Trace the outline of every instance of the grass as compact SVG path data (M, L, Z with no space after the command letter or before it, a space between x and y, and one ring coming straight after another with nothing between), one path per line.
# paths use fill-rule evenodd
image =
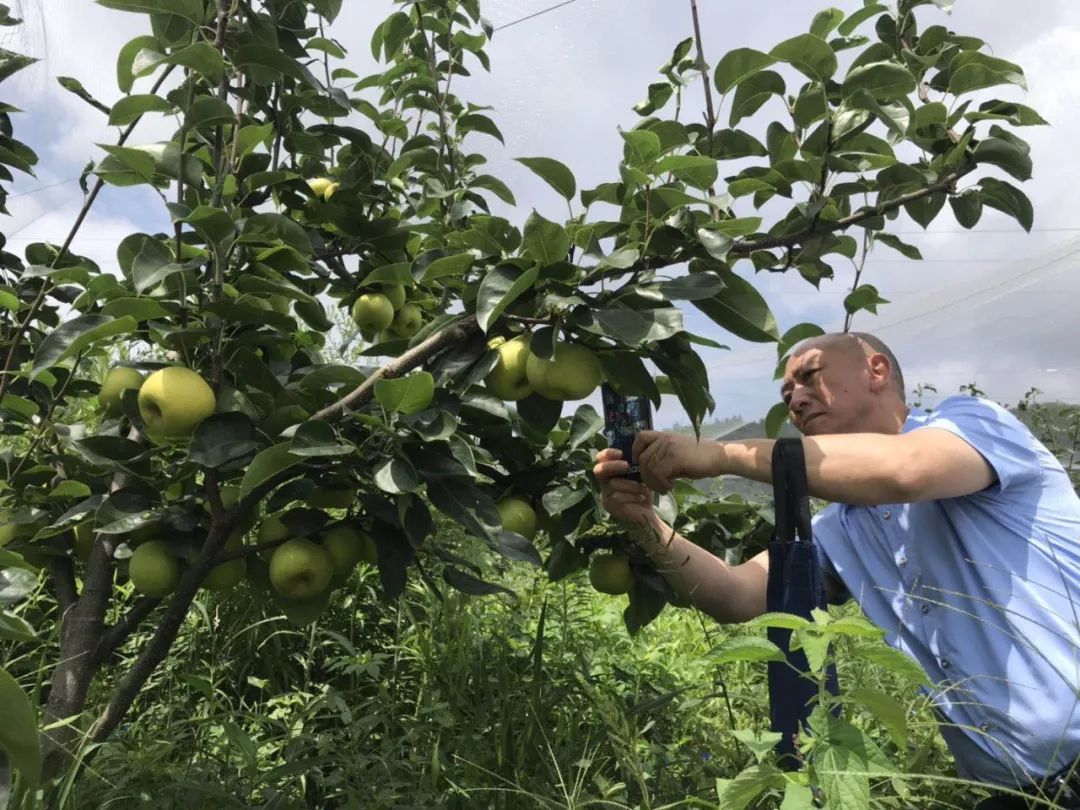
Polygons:
M157 673L114 739L97 751L67 790L49 797L48 806L80 808L424 808L636 808L717 807L717 780L731 778L755 761L752 752L731 734L732 728L762 731L768 727L764 664L746 661L714 667L705 653L737 629L716 627L689 611L669 609L633 638L622 627L625 599L592 592L583 573L552 584L535 568L490 561L485 575L513 588L518 597L471 597L414 583L396 604L380 602L375 572L362 569L329 612L314 627L296 628L254 603L244 585L226 597L207 597L193 613L167 664ZM840 652L844 687L864 686L897 696L906 708L910 739L904 752L892 744L882 725L865 711L855 717L903 771L947 777L951 763L923 701L891 673ZM880 779L872 784L875 806L965 806L963 784ZM103 683L113 682L146 635L127 645Z

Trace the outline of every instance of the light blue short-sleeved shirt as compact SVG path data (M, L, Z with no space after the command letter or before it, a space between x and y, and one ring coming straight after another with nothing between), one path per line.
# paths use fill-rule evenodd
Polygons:
M913 408L902 430L944 429L962 438L982 454L996 473L996 484L966 497L912 503L865 506L831 504L814 518L814 534L825 570L843 584L871 621L885 630L887 643L917 659L937 686L928 692L943 716L942 730L963 777L1012 785L1058 772L1080 756L1080 502L1062 466L1019 420L999 405L980 398L957 396L945 399L933 413Z

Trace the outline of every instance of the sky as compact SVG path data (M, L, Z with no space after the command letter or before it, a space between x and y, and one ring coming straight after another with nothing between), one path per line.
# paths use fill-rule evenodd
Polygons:
M988 41L992 53L1022 65L1030 90L1006 89L998 95L1034 106L1052 125L1019 131L1032 145L1035 178L1022 186L1035 205L1035 230L1027 235L1013 220L988 210L974 231L962 232L946 209L927 233L902 215L889 229L920 248L926 260L915 263L882 246L871 254L862 277L892 303L856 317L855 328L877 333L898 355L910 389L922 382L938 388L922 400L928 405L972 382L999 402L1013 404L1034 385L1044 398L1080 402L1079 318L1075 316L1080 266L1080 171L1071 151L1080 112L1080 4L1066 0L1034 0L1022 14L1013 0L957 0L950 16L928 5L919 11L922 28L935 23ZM563 161L576 175L579 189L616 179L623 147L618 128L630 129L639 118L632 109L676 44L692 33L689 0L577 0L545 13L557 0L482 0L482 12L498 30L487 49L493 66L490 75L474 64L472 77L454 84L462 99L487 106L505 136L505 146L483 135L471 145L489 156L487 171L509 183L518 207L499 211L520 226L534 209L551 220L566 220L565 202L512 158L543 155ZM26 26L3 34L3 44L42 60L3 84L3 99L26 111L15 117L16 136L35 147L41 159L36 178L19 178L10 198L9 249L20 252L35 239L62 240L82 203L75 178L88 160L102 157L94 144L116 142L101 114L59 87L56 76L77 76L92 94L109 104L118 98L114 62L120 46L146 30L145 16L107 10L87 0L22 0ZM738 341L687 305L686 328L731 347L727 350L703 350L718 417L759 418L778 400L775 346ZM766 51L782 40L806 31L820 4L786 0L751 5L727 0L698 0L706 55L712 65L730 48L751 47ZM756 274L746 261L734 268L764 294L782 330L809 320L831 331L844 326L843 300L853 282L854 268L835 263L836 278L815 289L796 274ZM106 267L115 267L115 246L128 233L162 227L163 208L151 190L106 188L74 246ZM376 71L368 45L373 28L395 8L389 0L349 0L331 32L350 52L343 64L362 76ZM159 116L141 123L132 143L169 138L176 124ZM700 81L686 89L682 120L701 119L705 99ZM667 397L655 419L660 426L687 421L677 401ZM770 105L740 126L759 136L779 111ZM832 0L848 12L862 6L862 0ZM742 217L754 213L743 201L736 211ZM135 92L147 92L151 79L143 79Z

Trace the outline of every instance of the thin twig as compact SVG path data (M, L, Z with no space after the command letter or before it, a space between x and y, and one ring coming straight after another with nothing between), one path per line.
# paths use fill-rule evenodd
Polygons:
M690 0L694 31L697 50L697 63L703 79L706 104L706 120L708 157L714 157L714 133L716 125L716 118L712 95L711 82L708 71L708 66L705 56L697 4L697 0ZM710 202L710 209L713 219L719 218L719 207ZM710 184L708 191L710 198L715 197L715 187Z
M45 279L39 292L12 339L3 368L0 372L0 401L10 386L11 377L10 373L14 360L26 331L31 323L37 316L39 310L51 288L51 279ZM50 266L55 268L60 260L64 257L82 226L104 184L104 180L99 177L83 205L59 252ZM123 131L117 142L117 146L123 146L141 120L141 114ZM175 67L170 64L150 89L150 94L155 94Z
M119 648L137 628L140 623L161 603L161 599L153 597L142 597L131 607L117 623L104 631L99 641L95 655L95 659L98 664L104 664L115 650Z

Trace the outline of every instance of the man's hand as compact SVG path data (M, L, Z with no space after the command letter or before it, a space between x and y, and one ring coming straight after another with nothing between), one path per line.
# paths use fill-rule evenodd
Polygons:
M681 478L699 479L711 477L719 474L721 450L719 445L712 441L699 442L696 437L681 434L652 431L641 431L637 435L633 448L633 457L638 465L643 483L655 491L666 493L672 490L674 479Z
M631 526L646 526L655 522L652 493L647 487L640 483L620 477L629 471L629 463L622 459L622 452L613 448L608 448L597 453L593 471L601 487L603 506L616 521Z

